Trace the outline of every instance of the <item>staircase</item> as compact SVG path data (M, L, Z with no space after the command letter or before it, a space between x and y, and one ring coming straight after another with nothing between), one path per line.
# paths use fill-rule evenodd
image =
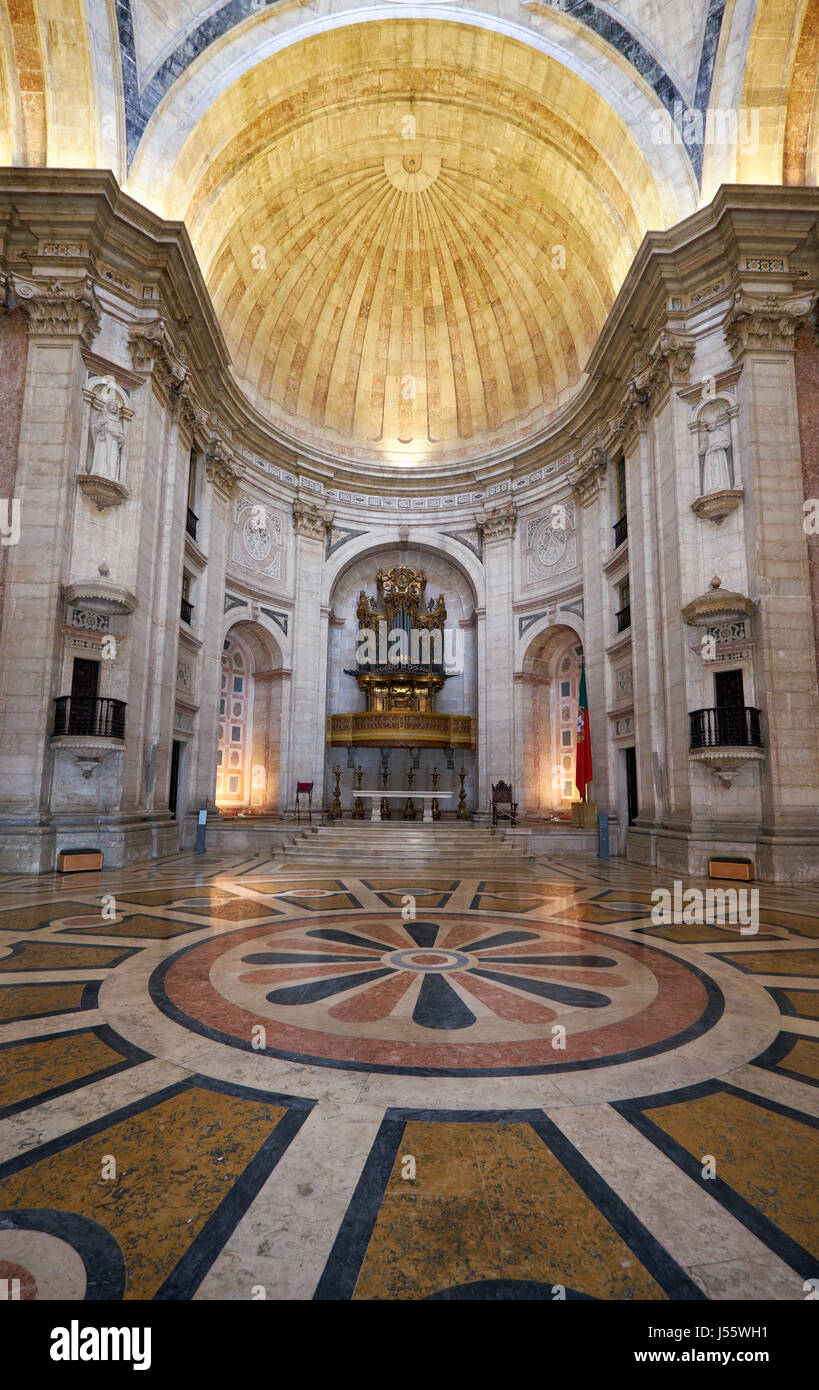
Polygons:
M533 867L535 858L525 849L525 836L507 836L490 828L468 825L448 825L405 822L372 824L364 821L309 828L279 850L287 857L313 863L327 863L406 870L411 868L445 866L448 871L507 873L516 868Z

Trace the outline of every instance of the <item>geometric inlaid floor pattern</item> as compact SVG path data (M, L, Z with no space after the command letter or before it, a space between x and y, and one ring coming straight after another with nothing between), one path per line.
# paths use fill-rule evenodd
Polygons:
M389 1299L804 1300L804 1283L819 1274L816 1184L819 1087L819 916L812 890L760 888L760 929L752 936L731 925L651 921L651 890L668 880L618 862L551 860L495 878L343 866L336 872L268 858L184 855L116 873L0 879L0 1280L16 1281L20 1299Z

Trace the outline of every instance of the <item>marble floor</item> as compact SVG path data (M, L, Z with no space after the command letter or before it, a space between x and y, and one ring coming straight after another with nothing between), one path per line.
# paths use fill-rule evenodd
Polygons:
M805 1282L818 1276L819 916L815 890L760 888L758 932L744 935L737 925L651 921L651 891L669 880L617 861L541 859L486 878L451 871L315 865L263 856L184 855L122 871L0 879L0 1295L30 1299L388 1299L803 1300Z

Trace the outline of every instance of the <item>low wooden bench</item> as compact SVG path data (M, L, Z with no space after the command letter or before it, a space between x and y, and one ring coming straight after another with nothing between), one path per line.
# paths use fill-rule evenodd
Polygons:
M72 849L60 851L57 857L57 871L62 873L94 871L103 869L103 852L93 848L72 848Z

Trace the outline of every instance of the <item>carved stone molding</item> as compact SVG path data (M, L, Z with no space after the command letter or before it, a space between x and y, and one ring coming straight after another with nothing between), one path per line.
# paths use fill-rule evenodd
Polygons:
M26 280L14 275L12 283L13 292L27 316L28 335L34 337L77 337L89 348L99 330L101 319L101 310L94 291L93 283L88 279L69 281L51 280L44 282Z
M645 420L645 407L647 399L640 401L632 383L629 383L615 414L606 421L607 430L613 445L624 447Z
M588 507L595 501L604 487L607 469L607 462L604 451L596 445L587 454L583 456L574 469L569 472L569 479L576 497L582 507Z
M476 527L485 541L499 539L506 539L514 536L517 513L517 508L513 502L506 502L486 509L483 514L476 516Z
M108 507L121 505L130 495L126 486L117 481L100 475L85 473L80 473L77 478L78 485L83 494L96 506L99 511L103 511Z
M735 292L732 304L723 322L725 337L730 351L735 357L745 350L787 351L793 349L796 330L809 316L817 300L817 292L787 297L772 295L757 298L740 290Z
M224 442L218 438L211 440L207 447L205 465L206 477L215 488L227 498L232 497L244 471L236 457Z
M732 591L722 589L720 578L716 576L711 580L708 592L694 598L682 608L681 615L685 623L692 626L707 628L749 616L754 612L756 606L753 600L746 596Z
M315 539L323 542L326 535L333 522L335 514L317 504L296 499L293 504L292 518L294 531L296 535L311 539Z
M688 753L689 763L699 763L705 766L725 789L731 788L736 774L745 764L762 762L766 756L766 752L762 747L740 747L711 748L692 750Z
M124 615L133 612L138 606L138 601L133 593L121 586L101 578L75 582L63 589L63 596L66 602L94 612Z
M190 432L192 436L205 448L206 444L210 413L201 403L193 388L190 377L186 377L176 390L172 391L172 406L177 410L180 421Z
M630 385L638 403L651 405L656 397L662 394L667 386L684 384L688 376L695 352L695 340L693 336L679 333L667 328L662 328L644 366L635 374Z
M133 326L129 335L129 345L134 369L143 373L150 373L167 390L178 394L186 387L189 369L183 355L176 350L165 319L160 317L150 321Z
M692 502L691 507L694 512L703 519L711 521L718 525L733 511L739 506L744 494L742 488L725 489L698 497Z

